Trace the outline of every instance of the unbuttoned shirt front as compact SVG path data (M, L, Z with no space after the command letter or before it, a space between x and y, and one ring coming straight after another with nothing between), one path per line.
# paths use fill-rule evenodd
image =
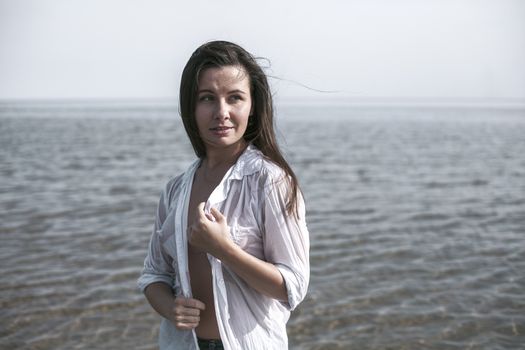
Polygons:
M211 255L207 255L211 268L215 309L220 335L225 349L240 350L265 349L288 349L286 326L290 313L305 297L309 281L309 236L305 220L305 208L302 196L298 194L298 215L288 215L286 206L290 185L284 171L268 159L253 145L249 145L211 194L205 206L205 211L209 211L212 206L218 209L227 219L232 240L251 255L275 265L282 275L286 285L288 301L282 302L263 295L251 287L227 266ZM201 162L197 159L186 172L170 180L161 195L158 207L156 220L142 274L138 281L139 288L143 291L150 283L163 282L171 286L176 296L192 297L188 265L187 229L188 205L195 172ZM159 336L159 349L198 349L195 331L179 330L169 320L162 318Z

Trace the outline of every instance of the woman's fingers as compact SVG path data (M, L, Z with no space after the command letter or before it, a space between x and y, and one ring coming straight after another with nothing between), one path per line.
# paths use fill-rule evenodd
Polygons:
M184 299L186 303L186 306L196 309L203 310L205 310L205 304L200 301L201 300L190 298L186 298L188 299Z
M196 210L197 210L197 218L202 218L200 217L205 216L205 209L204 211L205 206L205 202L200 202L202 203L199 203Z
M176 313L180 314L189 315L193 315L195 316L200 314L200 310L205 310L205 304L200 301L196 299L188 298L176 298L175 303L175 309Z
M177 315L175 316L175 320L176 322L185 323L198 323L200 320L200 316L195 316L181 315Z
M222 213L214 207L210 208L210 212L208 214L205 210L205 202L201 202L197 207L197 218L198 218L203 221L202 222L202 223L206 223L208 221L204 220L205 218L212 222L219 221L216 219L220 218L224 218L223 217Z
M190 316L176 315L175 318L175 326L182 329L188 329L185 327L193 328L197 327L201 318L198 316Z
M191 330L197 327L198 326L198 322L196 323L190 323L180 322L176 321L174 324L178 329L185 330Z
M198 326L200 319L200 312L205 309L205 304L200 301L196 299L190 298L178 297L175 299L174 314L174 323L177 328L182 329L192 329Z
M225 222L225 217L223 215L219 210L214 207L212 207L210 211L212 216L213 216L215 222L222 223L224 220Z

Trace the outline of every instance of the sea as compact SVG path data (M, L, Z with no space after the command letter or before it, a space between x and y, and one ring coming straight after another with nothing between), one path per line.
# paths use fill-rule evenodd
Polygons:
M491 349L525 349L525 108L513 106L383 105L319 104L307 102L276 105L276 124L280 146L298 176L306 202L311 244L311 278L307 297L292 314L288 324L289 349ZM185 170L195 158L175 107L169 104L77 102L3 102L0 107L0 349L156 349L160 319L136 287L148 245L159 195L167 180Z

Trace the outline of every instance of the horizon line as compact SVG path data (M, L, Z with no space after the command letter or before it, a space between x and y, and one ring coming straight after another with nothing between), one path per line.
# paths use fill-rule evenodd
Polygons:
M525 108L525 98L507 97L497 97L493 98L479 97L383 97L379 96L369 97L341 96L319 97L297 96L292 96L284 97L274 96L274 104L289 105L324 105L330 103L342 106L385 107L411 107L409 106L422 107L426 106L433 107L509 107L514 107ZM46 105L65 104L63 105L89 104L102 106L107 105L112 105L146 107L159 104L165 107L178 107L178 99L169 97L51 97L43 98L0 98L0 106L12 104L19 105L35 105L39 104Z

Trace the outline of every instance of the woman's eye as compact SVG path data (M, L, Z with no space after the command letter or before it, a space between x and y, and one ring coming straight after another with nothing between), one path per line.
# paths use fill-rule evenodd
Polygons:
M234 102L242 100L242 96L238 95L232 95L231 97L230 95L230 100Z
M199 101L205 102L209 101L213 101L213 96L209 95L203 95L199 97Z

